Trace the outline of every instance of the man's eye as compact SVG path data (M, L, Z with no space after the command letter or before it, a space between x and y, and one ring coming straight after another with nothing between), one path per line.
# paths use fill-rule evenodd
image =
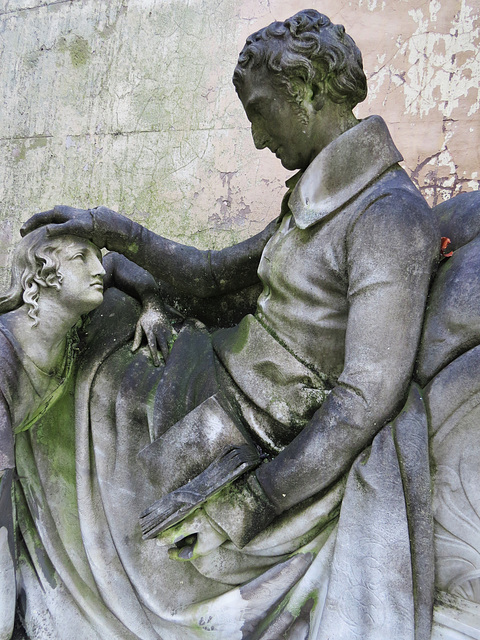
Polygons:
M80 252L72 256L72 260L78 260L85 261L85 254Z

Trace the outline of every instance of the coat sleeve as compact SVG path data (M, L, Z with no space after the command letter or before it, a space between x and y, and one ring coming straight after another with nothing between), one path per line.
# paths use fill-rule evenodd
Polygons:
M115 287L127 294L133 297L142 303L151 296L155 296L159 294L158 286L152 275L147 271L128 259L124 256L115 252L110 252L105 255L102 261L106 272L104 280L104 288Z
M258 265L265 245L278 227L275 219L262 232L240 243L219 251L204 251L169 240L150 231L141 225L104 207L100 207L94 211L95 234L102 238L101 244L110 250L120 253L148 271L156 278L166 283L181 292L204 298L241 290L256 283Z

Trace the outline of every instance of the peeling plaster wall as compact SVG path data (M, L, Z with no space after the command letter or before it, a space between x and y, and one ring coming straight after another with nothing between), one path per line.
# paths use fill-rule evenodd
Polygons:
M0 286L7 284L11 248L17 240L19 225L33 213L60 203L83 207L105 204L170 237L200 247L220 247L254 234L278 213L287 173L268 150L256 151L250 138L249 127L230 80L236 58L248 34L274 20L286 18L307 5L294 0L0 0L0 83L3 95L0 101L0 173L2 241L0 253ZM360 118L376 112L384 116L405 159L405 166L432 205L461 191L479 189L480 32L480 0L326 0L314 6L346 27L362 50L370 88L368 100L357 109Z

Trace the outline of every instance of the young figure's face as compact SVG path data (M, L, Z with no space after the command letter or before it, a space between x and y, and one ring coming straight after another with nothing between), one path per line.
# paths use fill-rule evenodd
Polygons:
M105 272L101 260L101 254L97 247L87 240L71 236L64 236L64 243L58 255L60 262L59 273L62 277L58 297L59 301L80 316L96 308L103 301L103 279Z
M242 83L237 90L247 116L251 123L252 133L255 145L259 150L268 147L281 161L283 166L290 170L305 169L310 163L320 150L317 146L318 140L314 134L314 123L318 116L318 112L314 107L312 101L306 98L301 106L294 104L283 88L276 85L270 73L262 67L246 70Z

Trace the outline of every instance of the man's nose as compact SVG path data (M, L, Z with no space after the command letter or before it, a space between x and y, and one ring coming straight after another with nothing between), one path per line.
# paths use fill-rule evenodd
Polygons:
M264 131L263 131L256 125L252 124L251 129L254 144L257 149L262 149L267 147L268 139Z

